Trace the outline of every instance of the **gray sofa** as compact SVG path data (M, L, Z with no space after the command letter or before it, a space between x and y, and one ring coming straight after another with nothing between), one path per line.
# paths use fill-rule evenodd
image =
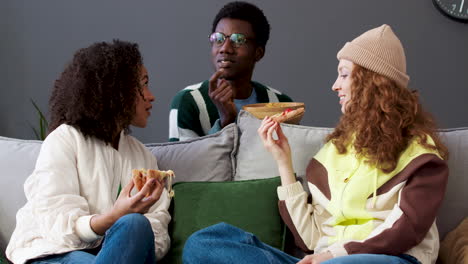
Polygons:
M278 175L277 168L270 154L265 151L256 133L261 121L242 111L239 116L237 125L231 124L218 133L189 141L154 144L147 144L147 146L157 158L160 169L171 169L175 171L176 177L176 182L195 181L248 181L254 179L271 178ZM41 141L16 139L0 137L0 185L2 189L0 193L0 248L3 254L15 226L15 219L16 211L26 203L23 191L23 184L25 180L32 171L41 146ZM441 239L449 231L455 228L458 223L468 216L468 193L465 189L468 185L468 128L440 130L440 134L450 151L449 167L450 173L446 196L438 215L437 221ZM297 176L303 179L307 163L323 144L323 139L332 129L283 124L284 133L288 136L293 152L293 165Z

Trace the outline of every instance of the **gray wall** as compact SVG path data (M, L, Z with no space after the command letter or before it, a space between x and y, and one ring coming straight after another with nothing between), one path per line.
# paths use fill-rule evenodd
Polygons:
M157 99L147 129L134 129L134 135L145 143L166 141L168 136L168 115L170 101L177 91L190 84L204 80L212 74L212 68L209 59L209 45L207 39L213 17L226 1L206 0L188 1L166 0L162 1L88 0L75 1L45 0L39 1L1 0L0 8L0 136L30 139L35 137L30 126L37 126L37 117L29 99L33 98L43 110L47 109L48 98L53 83L77 49L98 41L107 41L118 38L139 43L150 75L150 86ZM420 90L423 103L435 116L441 127L455 127L468 126L468 24L455 22L441 15L430 0L396 0L388 1L362 0L314 1L257 0L253 2L263 9L270 21L272 31L265 58L258 64L253 78L286 92L296 100L305 102L307 111L303 121L304 125L325 126L334 126L338 120L340 113L337 95L330 90L336 75L336 53L345 43L367 30L385 23L391 25L406 49L411 88Z

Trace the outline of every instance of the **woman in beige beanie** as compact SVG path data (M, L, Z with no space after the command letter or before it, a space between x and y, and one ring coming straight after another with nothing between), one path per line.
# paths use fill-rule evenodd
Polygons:
M338 94L343 114L337 127L326 139L326 143L310 162L306 174L312 202L308 202L308 195L294 174L289 143L279 124L268 117L263 120L258 132L267 150L271 152L278 165L282 186L278 187L279 207L282 218L294 236L296 244L306 253L315 253L300 259L296 258L260 242L251 234L230 225L220 224L196 232L186 243L184 254L184 263L229 263L235 259L242 259L242 263L325 263L329 264L380 263L435 263L439 246L439 241L435 218L444 195L449 170L446 163L447 151L435 132L436 127L432 119L421 107L416 93L407 88L409 78L406 72L406 60L402 44L387 24L366 32L344 46L338 53L338 76L332 88ZM275 131L278 137L272 137Z

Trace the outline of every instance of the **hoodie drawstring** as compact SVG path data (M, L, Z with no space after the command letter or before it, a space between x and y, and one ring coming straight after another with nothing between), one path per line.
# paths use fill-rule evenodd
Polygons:
M373 174L373 191L372 204L371 208L375 208L376 201L377 183L377 179L378 175L377 174L377 170L375 170Z

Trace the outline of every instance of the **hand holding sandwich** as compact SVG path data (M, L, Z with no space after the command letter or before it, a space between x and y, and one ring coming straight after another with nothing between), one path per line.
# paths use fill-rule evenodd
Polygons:
M134 182L130 181L122 190L111 211L104 214L92 216L90 223L91 227L96 234L102 235L122 216L132 213L138 213L145 214L160 198L164 188L164 179L155 179L153 178L145 183L142 189L133 196L130 194L134 186ZM146 196L149 192L150 195Z

